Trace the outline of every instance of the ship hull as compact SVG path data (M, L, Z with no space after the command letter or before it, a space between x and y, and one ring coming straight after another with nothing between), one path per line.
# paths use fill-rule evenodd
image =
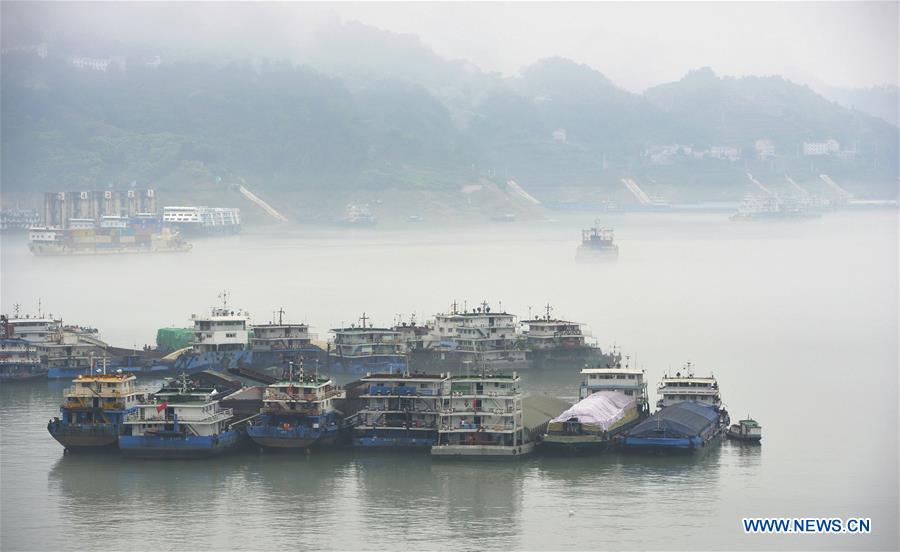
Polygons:
M427 372L435 372L463 370L467 368L474 370L479 370L483 368L489 371L516 371L527 370L535 367L535 363L529 359L503 360L490 361L482 363L470 362L465 361L461 355L454 354L453 352L426 350L418 350L410 352L410 369Z
M530 442L515 447L511 446L493 445L436 445L431 448L431 455L435 457L444 458L487 458L506 459L519 458L533 452L535 444Z
M118 441L119 449L126 457L152 459L187 459L206 458L220 455L236 447L238 443L238 431L231 430L212 436L196 436L168 437L147 435L137 436L119 436Z
M112 450L116 448L118 444L118 434L99 434L95 435L81 434L73 434L62 432L55 432L51 431L51 436L63 446L66 450L97 450L108 449Z
M400 373L406 370L407 365L405 359L401 357L371 357L359 359L350 359L332 355L329 360L327 369L331 372L338 373L358 374L373 373Z
M726 431L726 436L730 439L747 443L756 444L760 444L762 436L760 435L746 435L730 430Z
M428 449L436 444L437 440L437 436L427 437L387 436L375 435L364 435L353 438L353 446L360 448L391 449Z
M626 437L624 441L624 449L630 452L639 452L662 455L666 454L693 453L699 453L707 451L713 446L720 443L723 432L718 431L707 437L695 436L688 438L640 438Z
M39 256L64 256L87 255L128 254L159 253L179 253L188 252L192 249L190 244L185 244L181 246L163 247L148 248L132 247L110 248L93 248L43 247L31 245L30 249L33 254Z
M602 353L601 349L594 347L555 347L557 348L537 349L528 352L527 358L532 361L535 368L542 368L550 366L567 365L573 365L582 366L586 364L593 365L602 365L615 362L617 359L610 355Z
M47 370L43 367L31 365L13 365L0 368L0 382L6 383L20 381L28 381L47 378Z
M273 449L287 449L300 450L331 446L338 444L340 439L340 431L314 432L291 429L286 430L267 426L249 426L247 430L247 434L251 441L259 447Z
M189 373L197 372L207 370L212 370L225 372L231 369L250 367L253 365L253 353L249 350L241 350L239 351L192 353L186 353L180 356L176 361L174 365L174 371L178 373L184 372Z

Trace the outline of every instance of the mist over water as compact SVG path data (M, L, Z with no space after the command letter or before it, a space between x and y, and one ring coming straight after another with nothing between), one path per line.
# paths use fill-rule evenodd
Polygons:
M280 306L289 320L309 322L321 340L332 327L356 322L364 310L376 325L391 325L398 314L424 321L456 300L471 307L483 300L525 318L549 302L558 316L584 322L602 347L615 343L646 371L654 403L656 383L666 370L693 360L698 375L714 372L733 419L749 413L764 426L763 446L753 449L726 442L698 457L654 458L611 455L575 459L534 457L519 463L441 462L424 455L317 451L307 457L246 451L206 462L128 462L116 456L66 456L43 427L56 412L64 384L41 382L1 387L2 549L74 549L89 541L111 549L129 548L139 538L141 548L187 549L303 547L337 549L445 548L449 546L490 549L687 548L897 549L898 543L898 241L897 212L834 213L799 223L734 223L722 215L606 215L602 224L615 227L621 255L615 263L575 264L579 230L592 222L589 215L558 215L555 221L454 228L413 225L369 231L310 228L248 230L241 236L198 240L189 254L55 258L32 257L21 237L2 238L2 310L35 311L39 297L45 310L69 322L97 326L105 340L117 347L153 343L157 327L188 324L189 314L205 312L227 288L233 306L249 310L255 323L267 322ZM749 536L742 533L741 516L871 516L872 535ZM549 369L522 373L526 391L570 398L577 396L578 372Z

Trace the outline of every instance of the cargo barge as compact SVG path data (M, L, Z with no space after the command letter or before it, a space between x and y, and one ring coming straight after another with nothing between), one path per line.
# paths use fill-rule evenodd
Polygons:
M29 248L33 254L43 256L89 255L141 253L186 252L191 249L191 245L183 240L179 233L160 226L159 219L152 215L131 217L103 216L99 220L89 219L69 219L67 228L46 226L32 227L29 232Z
M659 453L677 451L697 451L702 450L720 439L730 421L727 412L714 406L691 401L686 401L663 408L630 430L624 441L625 449L635 451L649 451Z
M576 453L599 452L619 443L623 434L642 420L636 398L617 391L600 391L589 395L550 421L540 444L541 449L548 452Z

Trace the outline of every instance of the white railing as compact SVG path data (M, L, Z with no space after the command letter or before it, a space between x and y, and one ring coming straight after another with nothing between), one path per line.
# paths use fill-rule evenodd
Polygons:
M165 411L156 412L152 411L150 415L146 415L147 410L139 410L141 411L131 413L126 416L125 423L132 423L152 422L157 423L175 423L175 416L167 416ZM225 421L233 416L233 409L221 409L202 418L185 417L180 415L177 418L178 422L187 424L194 423L214 423L220 421Z

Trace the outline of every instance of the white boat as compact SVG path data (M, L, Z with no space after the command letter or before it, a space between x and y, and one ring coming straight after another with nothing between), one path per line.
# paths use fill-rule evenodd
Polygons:
M238 442L238 430L229 427L233 417L232 409L221 408L219 400L225 396L213 388L196 386L183 374L178 378L170 381L152 396L152 403L138 405L135 411L125 417L125 434L119 437L119 448L127 456L147 458L193 458L215 456L235 447Z
M683 368L676 372L674 376L667 374L662 378L658 386L657 391L659 398L657 402L657 408L664 408L681 402L690 401L697 402L718 408L723 407L718 384L712 373L706 377L699 377L694 375L694 368L691 362L687 362Z
M627 396L635 399L640 417L646 416L649 412L649 402L647 392L647 384L644 370L639 368L630 366L630 358L626 355L624 367L619 357L615 363L610 363L604 366L588 367L583 368L580 373L583 377L579 390L579 397L583 399L594 393L602 391L613 391L620 392Z
M519 376L514 372L508 375L483 373L476 375L461 375L452 377L444 383L439 416L438 443L431 448L432 456L464 456L518 457L533 452L534 442L528 439L523 422L523 399Z

